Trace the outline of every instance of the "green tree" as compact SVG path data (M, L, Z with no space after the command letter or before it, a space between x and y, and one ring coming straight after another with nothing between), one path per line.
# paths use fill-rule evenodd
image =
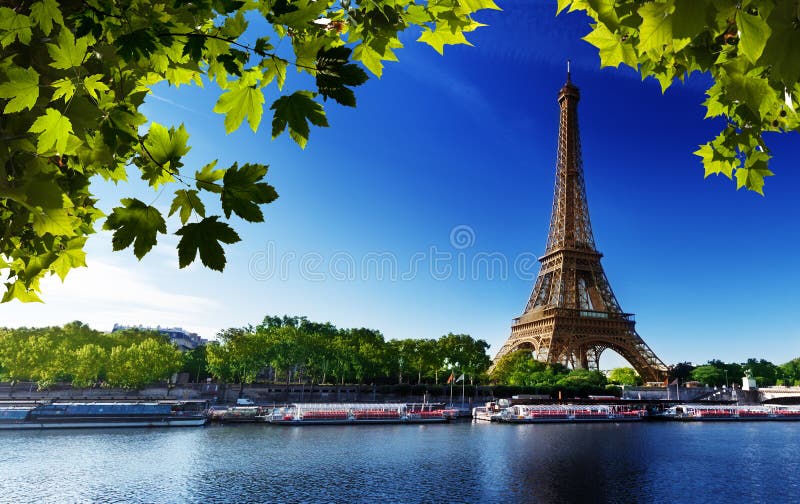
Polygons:
M677 379L682 381L686 381L690 379L691 373L695 368L695 366L688 362L682 362L677 364L670 369L669 377L670 381Z
M745 369L749 369L756 382L760 386L771 386L776 383L778 371L778 367L772 363L763 359L750 358L741 366Z
M195 383L199 383L210 375L207 369L207 349L206 345L201 345L183 354L183 365L181 371L188 373L190 377Z
M786 363L780 365L781 379L786 385L796 385L800 384L800 358L795 358Z
M491 359L486 352L489 347L488 343L483 340L471 338L471 335L450 333L441 337L437 343L444 358L446 363L454 370L458 373L463 373L469 380L473 385L475 377L486 371L491 364Z
M155 85L216 85L222 90L213 111L225 115L226 134L238 129L245 120L255 133L266 108L265 92L278 96L269 106L272 139L286 132L302 148L309 139L311 126L329 126L323 103L329 99L347 107L357 104L353 89L368 80L366 70L381 77L384 61L397 61L400 32L413 27L421 33L418 39L442 53L445 44L468 44L465 34L483 26L471 17L480 9L498 9L492 0L417 2L410 0L341 1L327 0L209 0L191 1L159 0L11 0L0 7L0 196L0 269L8 269L2 300L38 301L39 281L47 273L65 277L71 268L85 266L84 244L103 215L88 185L93 177L118 182L126 180L129 166L156 191L176 182L169 215L178 214L180 226L169 230L164 215L155 207L136 198L122 197L102 224L113 233L113 250L132 249L140 260L169 231L180 237L176 252L181 269L199 258L206 267L221 271L227 263L222 245L238 242L241 238L227 222L233 215L250 222L264 221L262 206L278 198L276 190L264 181L268 166L262 164L185 166L189 135L183 125L150 124L140 109ZM203 198L218 198L219 214L213 215ZM290 86L288 81L299 79L288 67L293 67L307 77Z
M773 175L767 164L771 156L764 138L764 133L800 131L800 117L796 109L800 103L800 32L797 28L800 6L799 0L752 0L730 1L670 0L558 0L558 10L583 11L592 19L591 30L583 39L598 48L602 67L626 65L638 71L643 78L655 77L664 91L676 80L684 80L694 72L710 75L713 83L707 90L706 118L722 118L723 129L718 136L702 145L695 153L702 159L706 176L722 174L731 179L735 177L737 189L743 187L761 193L765 177Z
M108 361L108 354L103 348L95 344L90 343L80 347L74 351L74 366L72 370L72 385L78 388L89 387L96 384L104 374Z
M181 367L182 357L179 350L172 344L152 338L148 338L126 347L120 346L112 348L107 374L108 385L129 388L140 388L149 384L167 379Z
M259 372L268 365L270 359L269 346L264 337L250 327L244 328L231 328L224 330L217 334L218 341L208 345L207 352L207 367L210 373L219 379L228 382L239 382L241 386L240 393L245 383L250 383L254 382Z
M615 384L632 386L633 385L638 385L642 384L642 379L634 369L629 367L623 367L621 368L616 368L611 370L608 375L608 381Z
M725 377L724 370L713 365L707 364L708 365L697 366L691 373L692 380L711 386L722 386L725 382Z

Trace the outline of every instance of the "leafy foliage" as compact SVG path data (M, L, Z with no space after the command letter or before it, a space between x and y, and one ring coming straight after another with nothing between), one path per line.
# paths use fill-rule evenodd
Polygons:
M498 8L491 0L448 0L418 4L411 0L380 0L365 2L318 0L175 1L163 0L100 1L14 0L0 5L0 199L0 266L6 275L2 300L38 301L39 282L45 274L58 274L63 280L71 268L85 265L81 249L103 215L89 189L89 180L98 175L114 183L125 181L130 166L152 187L160 192L166 184L181 184L174 192L169 214L179 213L180 227L170 229L157 207L123 195L102 227L113 231L113 250L131 248L138 259L147 254L167 231L181 236L177 255L182 268L199 256L205 266L221 271L226 262L222 243L231 244L240 238L220 215L207 215L205 199L219 198L226 220L235 215L252 223L265 220L261 206L277 199L277 193L265 180L266 166L250 165L216 168L215 160L202 168L185 169L183 159L190 149L186 128L151 123L139 111L152 87L162 82L174 86L214 83L222 90L213 111L223 114L226 134L237 130L245 121L255 133L269 105L273 139L286 131L301 148L306 146L312 128L329 126L322 101L329 98L341 105L356 106L354 88L367 81L367 70L380 77L384 61L396 61L400 33L412 27L422 33L418 40L441 51L444 44L468 44L464 35L482 25L472 18L478 10ZM292 92L282 95L289 65L312 78L292 86ZM248 25L259 16L270 24L265 33L254 33ZM268 95L278 95L270 104L265 101Z
M612 369L607 376L609 382L621 385L641 385L643 381L633 368L626 367Z
M92 387L102 384L115 387L136 388L165 379L180 368L184 361L179 352L163 335L153 331L126 330L107 334L93 330L80 322L73 322L60 327L0 329L0 379L15 381L36 381L41 389L59 381L71 382L75 387Z
M656 78L664 91L677 79L682 81L694 72L711 74L714 84L707 90L706 117L722 117L727 124L718 136L704 144L694 153L702 159L706 177L721 174L736 181L737 189L744 187L763 194L764 178L773 175L768 166L770 155L764 137L764 133L800 131L800 117L797 110L800 99L800 31L798 27L800 16L800 0L749 0L739 1L658 0L643 2L639 0L558 0L558 10L582 11L592 18L591 31L583 39L598 48L602 67L624 64L638 71L643 78Z

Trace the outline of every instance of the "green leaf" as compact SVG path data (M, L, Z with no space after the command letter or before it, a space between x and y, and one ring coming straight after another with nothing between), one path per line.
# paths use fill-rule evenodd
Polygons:
M118 54L127 61L136 61L140 58L146 58L156 51L161 43L157 37L147 28L141 28L120 36L114 41Z
M244 164L240 170L235 162L225 173L223 181L223 190L221 196L221 202L226 218L230 218L231 212L250 222L260 222L264 220L263 214L258 205L270 203L279 197L273 187L266 183L258 181L263 179L267 172L268 166L257 164Z
M41 28L44 35L49 36L52 30L54 22L62 26L64 25L63 17L56 0L43 0L35 3L31 6L31 11L30 16Z
M233 84L226 92L222 94L214 107L213 111L222 114L226 114L224 122L227 134L236 131L246 116L252 130L256 132L260 123L263 111L264 97L252 74L248 74Z
M221 169L214 169L218 161L219 160L215 160L205 166L204 166L202 170L195 173L196 185L198 189L218 193L222 193L222 187L218 184L216 182L224 177L225 170Z
M26 108L30 110L34 107L39 95L39 74L32 68L25 68L13 67L6 72L10 82L0 83L0 98L10 99L4 108L4 113L12 113L19 112Z
M50 269L56 273L63 282L69 271L73 268L86 266L85 258L86 254L83 250L87 237L75 237L68 241L65 247L59 251L57 259L50 265Z
M55 89L51 99L51 102L62 98L66 103L73 98L76 88L73 82L70 78L64 77L66 78L59 79L53 82L52 85Z
M672 5L671 3L648 2L638 9L639 14L643 20L639 30L639 48L641 52L650 52L658 56L664 54L665 48L671 45L673 40L672 23L670 12Z
M100 92L108 92L109 88L106 84L100 81L104 76L100 74L95 74L84 78L84 86L88 94L94 98L95 100L99 100L100 96Z
M435 49L438 53L443 55L444 45L455 45L459 44L472 45L464 36L462 29L458 28L453 29L448 24L436 22L434 31L426 27L420 36L417 41L426 43Z
M313 100L313 94L308 91L298 91L290 95L281 97L273 103L270 109L274 111L272 126L272 138L279 136L285 129L288 123L290 137L302 148L305 148L310 131L308 122L319 127L328 127L328 122L322 105Z
M503 10L492 0L460 0L461 7L466 9L466 13L471 13L476 12L480 10L486 9L493 10Z
M199 250L201 262L207 267L217 271L222 271L226 263L225 254L220 242L230 244L240 241L240 237L228 224L218 221L218 216L206 217L199 223L186 224L174 234L182 237L178 243L179 267L184 268L194 261Z
M705 12L708 6L706 2L695 0L675 0L675 8L672 14L672 36L677 39L682 39L684 38L693 39L702 32L705 26Z
M737 181L737 189L744 187L763 195L764 178L774 174L767 168L767 162L769 155L764 152L754 151L749 155L745 166L737 169L735 174Z
M771 79L781 80L787 83L797 82L800 78L800 59L797 55L798 47L800 47L800 32L797 28L796 21L798 15L796 2L783 0L775 3L775 7L768 16L767 22L773 33L768 39L759 64L771 66Z
M32 212L32 226L36 235L43 236L48 233L55 236L60 235L67 236L71 236L75 235L75 230L73 224L74 220L67 210L62 208L46 208L41 211Z
M620 25L620 20L615 8L615 0L588 0L588 3L597 14L597 20L603 25L609 28L609 30L617 30Z
M193 61L199 61L203 59L203 52L205 49L206 37L201 34L191 34L186 37L187 39L182 52L183 57L188 55Z
M733 73L729 77L727 84L728 96L734 100L738 100L746 107L751 110L756 117L764 117L780 107L780 101L776 92L765 78Z
M730 179L733 175L734 165L735 158L728 158L722 155L712 147L711 142L700 146L701 147L694 154L701 157L705 171L704 179L713 174L715 175L722 173Z
M317 69L316 82L319 93L325 98L331 97L340 104L348 106L355 107L356 101L354 92L346 86L358 86L367 81L368 77L365 71L358 66L348 62L352 51L348 47L341 46L327 50L323 49L319 52L316 65Z
M151 126L144 143L146 150L156 163L163 165L169 164L173 169L181 166L180 158L189 152L190 148L187 144L189 136L183 124L181 124L177 130L173 127L168 130L165 126L154 122Z
M37 141L37 152L42 153L46 152L53 148L60 153L66 152L70 135L73 131L71 122L68 118L55 109L47 108L44 115L37 118L28 131L34 133L39 133Z
M169 216L172 216L176 211L180 210L180 215L181 223L184 225L189 218L193 210L202 217L205 217L205 209L204 205L198 196L198 190L177 190L169 211Z
M33 289L29 289L20 281L12 283L6 283L6 291L2 299L3 303L16 299L23 303L32 302L43 302Z
M764 19L757 15L752 15L743 11L739 11L736 18L740 36L738 48L751 62L755 63L761 55L771 34L771 30Z
M637 67L637 60L635 52L631 45L623 43L620 36L611 32L604 24L599 23L595 25L595 29L582 39L598 48L601 61L601 67L611 66L617 68L621 62L635 68Z
M382 55L365 42L356 47L352 55L354 60L361 61L365 66L368 69L375 75L380 78L382 74L383 65L382 62L383 58Z
M297 28L306 28L307 24L320 16L327 8L329 2L318 0L293 0L290 4L295 9L275 17L270 21L274 24L289 26Z
M288 63L284 60L274 57L262 63L262 67L265 68L262 75L261 86L262 88L268 85L274 80L276 80L279 91L283 88L286 78L286 72Z
M0 47L5 48L17 40L23 44L27 45L30 43L32 35L32 22L30 18L22 14L18 14L13 10L7 7L0 7Z
M160 212L154 207L146 205L138 199L126 198L121 200L123 207L115 207L104 223L103 229L114 230L112 245L114 251L123 250L133 243L135 256L140 259L149 252L157 242L157 233L166 233L166 224Z
M70 30L63 29L59 31L58 44L47 44L48 52L53 60L50 64L51 67L59 69L69 69L81 66L87 51L88 45L88 41L87 37L81 37L76 41Z

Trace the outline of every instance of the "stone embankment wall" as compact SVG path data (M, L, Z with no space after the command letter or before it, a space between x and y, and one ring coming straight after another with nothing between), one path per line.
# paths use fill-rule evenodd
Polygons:
M186 400L207 400L213 403L233 403L240 395L240 385L206 384L161 385L136 390L101 387L97 388L77 389L67 384L56 384L45 390L38 390L35 383L24 382L13 384L0 382L0 400L28 401L55 400L105 401L114 400L161 400L165 399ZM243 386L242 395L262 404L296 402L450 402L450 388L446 386L431 386L426 393L420 394L382 392L380 387L345 385L312 386L300 384L281 385L271 384L253 384ZM477 387L473 394L464 396L465 405L481 404L492 399L491 387ZM460 405L462 397L458 388L454 386L452 400Z

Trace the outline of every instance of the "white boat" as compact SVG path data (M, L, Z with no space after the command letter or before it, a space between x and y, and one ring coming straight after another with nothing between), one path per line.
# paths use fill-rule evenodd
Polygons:
M178 403L76 403L54 403L29 406L0 406L0 429L51 429L84 428L135 427L158 427L201 426L206 423L206 417L202 412L186 410L185 405Z
M362 424L378 424L443 423L449 420L444 410L439 409L409 408L407 404L393 403L296 403L285 407L276 408L266 417L267 422L278 425L339 425Z
M800 420L800 406L770 405L756 405L748 406L684 404L671 407L656 418L662 419L686 421L754 421L777 420Z
M513 405L490 417L491 421L506 423L562 423L585 422L606 422L641 421L646 415L646 411L642 409L633 409L616 405Z

